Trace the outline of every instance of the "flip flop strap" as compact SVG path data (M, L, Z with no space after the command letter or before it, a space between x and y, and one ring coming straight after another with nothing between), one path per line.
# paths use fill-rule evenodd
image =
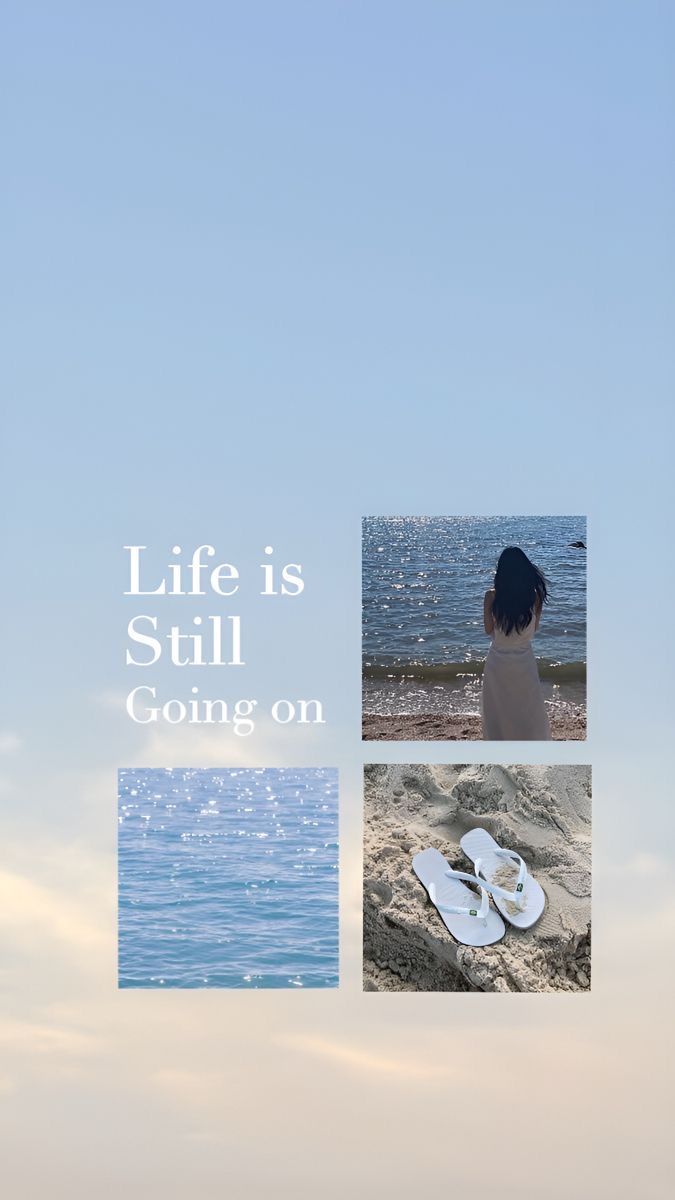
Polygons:
M496 856L514 861L520 865L514 891L509 891L487 880L485 876L481 874L482 860L478 857L475 861L476 874L479 885L487 888L490 893L516 904L521 910L523 906L523 896L525 883L528 876L527 868L523 859L517 852L504 848L499 848L491 852Z
M489 895L481 881L465 873L449 869L443 873L449 878L465 880L472 882L480 888L481 898L480 907L468 907L442 904L437 898L437 891L436 886L432 881L428 889L431 900L440 912L449 914L476 917L486 924L486 918L489 908Z

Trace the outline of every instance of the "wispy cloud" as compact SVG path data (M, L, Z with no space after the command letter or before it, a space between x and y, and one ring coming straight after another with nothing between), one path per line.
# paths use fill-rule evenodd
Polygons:
M0 731L0 754L10 754L16 752L21 748L23 743L21 738L16 734L10 731Z
M222 1073L206 1070L191 1070L166 1068L153 1073L150 1080L153 1086L170 1097L190 1106L208 1106L226 1089L226 1080Z
M361 1046L320 1037L299 1034L297 1035L283 1035L277 1038L277 1043L332 1062L363 1074L381 1076L394 1076L400 1079L419 1080L447 1079L450 1075L449 1065L425 1062L410 1056L394 1054L385 1054L374 1052Z
M11 1050L14 1055L45 1056L55 1055L59 1056L76 1057L88 1056L101 1050L101 1041L97 1036L80 1030L47 1023L0 1018L0 1045Z
M79 950L87 950L108 945L109 935L105 929L87 914L84 904L73 900L69 894L54 888L46 886L28 877L6 871L0 871L0 929L18 930L27 935L48 936Z

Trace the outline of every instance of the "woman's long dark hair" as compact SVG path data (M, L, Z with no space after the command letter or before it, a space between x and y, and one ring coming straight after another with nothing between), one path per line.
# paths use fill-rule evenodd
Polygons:
M547 601L549 588L544 574L527 556L519 547L509 546L502 551L499 558L494 580L495 597L492 604L492 613L496 624L507 636L514 628L519 634L529 625L538 601L541 606Z

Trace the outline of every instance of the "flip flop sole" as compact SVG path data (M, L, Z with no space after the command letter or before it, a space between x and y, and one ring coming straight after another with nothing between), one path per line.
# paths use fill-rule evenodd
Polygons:
M435 886L436 900L442 904L479 909L480 898L461 881L450 879L445 874L450 868L450 864L437 849L430 848L416 854L412 862L413 870L429 894L431 884ZM504 936L505 926L499 914L490 907L484 922L476 917L442 912L437 908L438 915L454 938L461 944L478 947L493 944Z

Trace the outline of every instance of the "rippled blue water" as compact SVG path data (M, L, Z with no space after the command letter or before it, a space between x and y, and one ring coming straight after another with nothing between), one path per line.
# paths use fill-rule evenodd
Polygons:
M332 769L122 769L119 773L119 987L248 988L333 987L338 985L338 773Z
M560 662L586 661L586 552L570 546L571 541L587 541L584 517L494 517L366 518L363 529L363 648L365 660L394 659L399 661L460 662L473 657L484 658L489 644L483 629L483 596L493 580L498 555L506 545L518 544L545 573L551 584L551 599L545 610L536 643L538 656L547 656Z
M478 671L490 645L483 628L483 600L486 589L492 585L498 555L506 545L519 545L546 575L552 589L534 645L545 689L578 700L585 696L586 629L586 551L569 545L576 541L586 542L586 519L578 516L538 516L530 517L367 517L363 524L363 640L364 706L367 711L434 711L450 707L477 709L480 686Z

